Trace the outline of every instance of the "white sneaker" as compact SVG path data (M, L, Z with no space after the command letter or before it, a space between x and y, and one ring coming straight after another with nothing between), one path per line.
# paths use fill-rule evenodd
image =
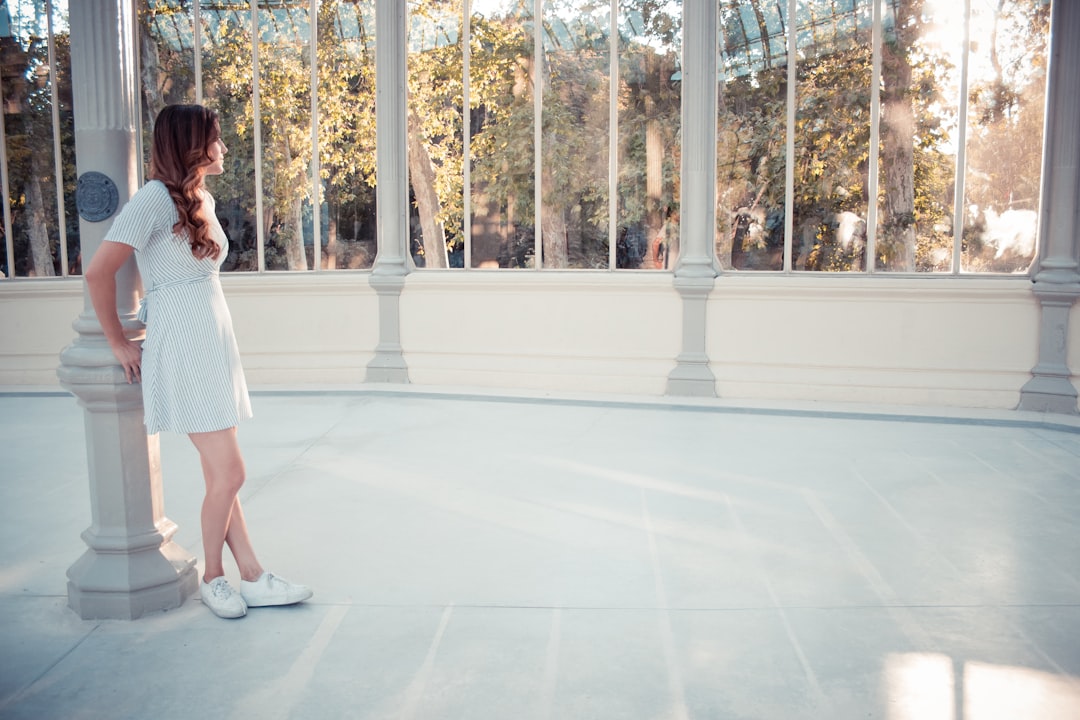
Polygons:
M247 607L240 593L237 593L223 576L219 576L209 583L201 582L200 587L201 600L213 612L218 616L224 618L236 618L243 617L246 613Z
M313 591L306 586L295 584L266 571L257 580L252 582L241 580L241 595L248 607L254 607L297 604L313 596Z

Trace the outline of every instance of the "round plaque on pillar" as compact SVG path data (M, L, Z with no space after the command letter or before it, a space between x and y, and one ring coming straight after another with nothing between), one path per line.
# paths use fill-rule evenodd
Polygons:
M84 219L91 222L99 222L107 219L113 215L117 209L119 196L115 183L103 173L95 171L83 173L78 179L76 194L76 202L79 215Z

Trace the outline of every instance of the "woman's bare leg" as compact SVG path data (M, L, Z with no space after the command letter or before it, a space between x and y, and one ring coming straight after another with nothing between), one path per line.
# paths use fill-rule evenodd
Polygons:
M201 516L204 553L204 582L224 575L222 555L224 546L227 542L239 568L242 580L256 580L263 572L252 547L238 496L245 479L245 470L242 455L237 441L236 427L220 431L188 434L200 455L206 488Z
M262 574L264 570L256 557L248 532L239 496L234 501L227 533L225 540L236 561L242 579L250 582L258 579Z

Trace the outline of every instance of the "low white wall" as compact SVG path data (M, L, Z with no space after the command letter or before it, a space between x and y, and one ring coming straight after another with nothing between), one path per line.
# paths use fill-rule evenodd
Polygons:
M402 298L401 341L411 381L417 384L528 389L532 390L662 395L681 342L681 300L672 287L671 275L652 273L594 273L515 271L480 271L464 273L417 272L409 275Z
M58 387L56 372L61 350L73 341L76 335L72 325L83 309L83 282L81 278L61 279L17 279L0 281L0 386L39 386Z
M735 399L812 400L1008 409L1015 407L1037 357L1039 309L1028 278L804 276L737 274L718 277L707 307L707 347L719 397ZM401 342L411 382L417 385L661 396L681 345L682 304L668 273L516 272L431 272L410 273L401 296ZM311 274L228 275L223 278L249 380L253 387L362 384L378 339L378 298L363 271ZM0 386L55 386L59 352L76 337L70 325L83 308L82 279L0 282ZM1075 384L1080 366L1080 310L1071 316L1069 359Z
M378 338L378 306L375 292L369 286L370 275L365 272L338 271L325 273L296 275L282 273L222 276L222 284L232 315L248 383L253 386L295 386L317 384L358 384L364 381L367 363L373 358Z
M708 306L707 348L720 397L841 401L1012 409L1018 404L1021 390L1037 360L1039 309L1028 278L804 276L729 275L719 278ZM1080 347L1080 336L1072 335L1072 347Z
M253 386L265 385L354 384L363 382L368 361L373 357L378 335L376 294L368 285L369 273L343 272L297 275L269 273L262 275L236 273L222 276L223 288L230 308L248 381ZM59 388L56 372L60 352L77 337L71 325L84 308L82 279L0 281L0 386L42 386Z

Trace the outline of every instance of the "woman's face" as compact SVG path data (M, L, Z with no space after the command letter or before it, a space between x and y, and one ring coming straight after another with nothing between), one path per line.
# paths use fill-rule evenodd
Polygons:
M224 173L223 159L228 150L221 138L220 133L215 132L214 137L208 149L208 154L212 162L210 166L205 171L207 175L218 175Z

